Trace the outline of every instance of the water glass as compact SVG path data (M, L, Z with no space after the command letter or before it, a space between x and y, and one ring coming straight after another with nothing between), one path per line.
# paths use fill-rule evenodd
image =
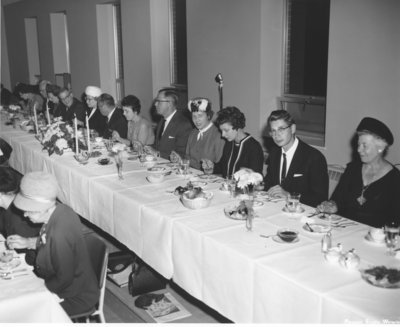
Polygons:
M387 250L387 255L393 256L397 255L395 249L397 245L398 241L400 237L400 227L397 223L393 222L392 222L384 226L385 234L385 239Z
M230 197L233 198L237 197L236 196L236 183L235 179L231 178L228 178L226 181L228 189L230 193Z
M288 212L293 213L295 213L299 211L300 209L300 197L301 197L300 193L298 193L292 192L294 193L290 193L287 198L286 205Z
M190 160L185 158L186 159L182 159L182 165L181 165L184 177L185 178L187 177L190 164Z

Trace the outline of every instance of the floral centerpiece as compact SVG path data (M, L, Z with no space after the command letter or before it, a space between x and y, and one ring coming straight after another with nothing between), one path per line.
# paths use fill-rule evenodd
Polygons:
M262 182L264 177L259 173L253 171L253 170L246 168L242 168L233 175L234 180L236 181L236 186L243 191L243 193L247 194L247 199L241 201L237 209L240 213L246 217L246 226L247 230L251 231L252 230L254 214L253 202L253 198L252 193L254 186Z
M68 124L64 122L59 118L50 125L46 127L43 131L41 141L44 150L47 150L50 156L54 153L61 155L67 150L71 149L75 150L75 137L73 128ZM79 134L78 136L79 148L84 150L88 147L79 140Z

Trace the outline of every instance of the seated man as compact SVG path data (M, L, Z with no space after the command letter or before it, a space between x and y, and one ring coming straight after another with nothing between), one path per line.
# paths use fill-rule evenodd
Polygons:
M4 139L0 138L0 167L4 166L8 166L8 161L12 152L13 149L12 148Z
M85 109L82 103L78 99L74 97L72 91L71 91L63 87L60 91L58 96L64 106L60 109L60 114L64 122L72 122L76 114L76 117L80 126L83 126L85 121Z
M178 110L177 110L178 96L175 90L170 88L160 89L154 102L157 112L162 118L157 125L156 129L155 146L156 150L160 151L160 156L168 160L172 151L176 152L182 157L185 155L187 142L189 135L193 128L193 127L188 118L187 118Z
M323 155L317 150L298 139L295 134L296 130L296 125L294 120L288 112L284 110L277 110L272 112L268 119L270 133L274 142L278 146L272 149L269 156L267 174L265 178L265 188L272 197L287 197L289 193L294 192L301 194L300 201L306 205L315 206L328 198L328 193L329 181L326 161Z
M102 93L97 100L97 105L99 110L102 115L106 117L106 126L101 136L104 138L111 139L113 131L117 131L119 135L123 138L127 138L127 128L128 124L126 119L121 109L116 107L114 99L112 96L106 93Z

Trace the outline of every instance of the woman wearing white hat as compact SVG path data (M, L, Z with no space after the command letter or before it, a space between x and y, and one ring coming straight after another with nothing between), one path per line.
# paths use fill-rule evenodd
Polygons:
M101 89L95 86L87 86L85 90L85 98L86 104L88 108L87 112L89 120L89 128L95 130L99 135L103 135L103 133L106 128L106 122L107 120L105 116L103 116L97 108L97 99L102 93Z
M70 316L87 311L94 307L99 297L99 290L96 276L92 268L90 259L83 236L81 223L76 213L66 205L57 203L56 199L58 190L58 183L53 175L43 172L29 172L21 179L20 190L14 200L15 206L23 211L25 216L29 218L33 223L42 223L43 225L36 243L32 247L36 248L37 255L35 265L35 271L37 275L43 278L48 289L63 299L61 305ZM17 248L18 244L15 240L7 238L7 243L12 248Z

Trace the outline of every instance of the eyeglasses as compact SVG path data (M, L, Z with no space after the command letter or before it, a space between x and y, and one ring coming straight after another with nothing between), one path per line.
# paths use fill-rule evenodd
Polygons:
M70 97L71 95L71 93L67 93L69 94L64 97L59 96L60 100L62 100L62 101Z
M270 136L277 135L275 134L281 135L283 134L285 130L286 130L290 127L292 126L290 125L289 125L285 127L281 127L276 130L272 130L269 132Z
M162 102L171 102L171 100L165 100L155 99L154 102L156 104Z

